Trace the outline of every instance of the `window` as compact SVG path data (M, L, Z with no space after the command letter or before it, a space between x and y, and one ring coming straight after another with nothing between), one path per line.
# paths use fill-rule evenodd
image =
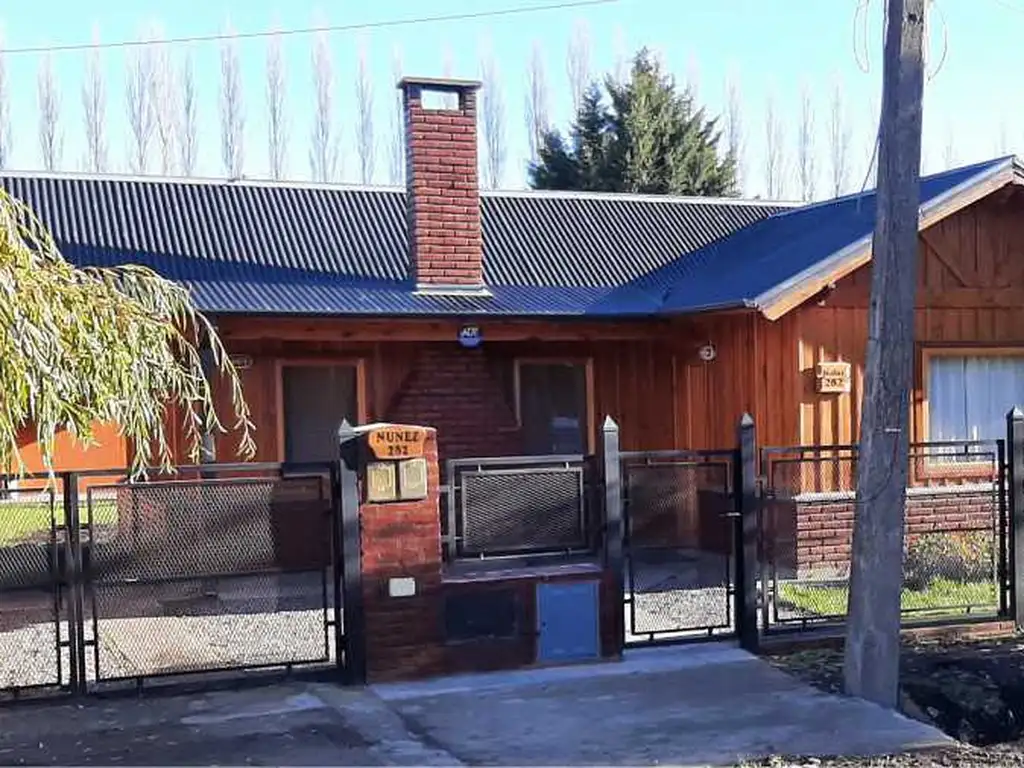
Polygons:
M357 421L357 368L353 365L313 364L285 365L281 368L283 424L284 461L288 463L319 462L332 460L338 455L337 430L344 418L354 425Z
M530 455L561 454L581 454L589 452L591 431L589 404L590 377L588 364L584 362L517 361L516 378L518 416L522 434L524 451Z
M994 440L1005 436L1005 414L1013 407L1024 402L1024 355L1000 355L979 353L963 355L938 354L929 357L927 362L928 436L928 441L971 441Z

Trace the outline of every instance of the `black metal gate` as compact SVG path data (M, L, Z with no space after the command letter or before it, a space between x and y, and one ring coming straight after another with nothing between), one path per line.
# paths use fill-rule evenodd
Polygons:
M281 465L209 465L181 469L174 478L128 483L123 473L93 472L60 475L56 488L38 490L42 477L20 479L36 485L36 490L6 490L0 500L0 696L21 696L34 692L82 693L131 683L134 687L182 675L198 676L262 669L288 673L303 668L336 674L345 670L346 642L343 619L343 547L336 465L328 464L287 469Z
M634 645L718 638L735 634L736 554L737 533L740 520L734 491L739 460L737 450L705 451L626 452L620 453L624 517L625 603L625 644Z

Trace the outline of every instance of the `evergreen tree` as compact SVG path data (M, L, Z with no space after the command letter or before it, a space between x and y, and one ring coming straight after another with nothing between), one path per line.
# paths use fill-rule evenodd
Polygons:
M646 48L635 56L628 80L620 82L608 77L604 84L608 105L601 88L594 84L585 93L566 140L558 131L550 131L544 136L536 162L530 167L530 181L533 188L710 196L736 195L736 163L732 155L719 156L718 145L721 135L715 118L708 118L703 108L697 107L688 89L678 90L672 77L664 73Z

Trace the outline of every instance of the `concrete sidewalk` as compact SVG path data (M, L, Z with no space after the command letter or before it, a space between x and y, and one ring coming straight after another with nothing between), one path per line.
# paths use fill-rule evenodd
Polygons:
M939 731L868 704L819 693L745 653L724 645L633 652L622 663L456 677L422 683L347 689L327 684L294 683L234 691L0 708L0 764L267 765L593 765L626 764L733 765L744 759L773 755L879 754L952 743Z

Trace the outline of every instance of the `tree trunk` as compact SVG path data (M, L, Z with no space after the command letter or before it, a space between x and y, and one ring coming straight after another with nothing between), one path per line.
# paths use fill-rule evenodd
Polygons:
M877 209L873 245L872 283L857 483L857 504L854 528L844 668L846 692L894 709L898 702L900 604L904 518L908 469L909 425L908 415L913 368L914 302L917 277L918 224L923 74L923 35L926 0L888 0L878 173Z

